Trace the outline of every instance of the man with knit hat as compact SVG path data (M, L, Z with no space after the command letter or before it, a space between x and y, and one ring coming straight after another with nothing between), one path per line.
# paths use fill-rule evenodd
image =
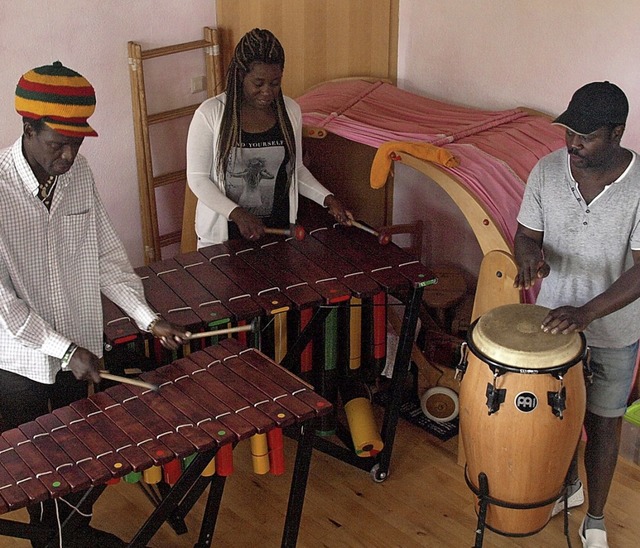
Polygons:
M567 146L542 158L531 172L518 218L518 227L515 239L515 256L518 267L515 287L528 288L543 278L536 304L552 309L542 323L542 330L553 335L578 331L584 331L591 353L590 366L594 377L587 387L585 467L587 479L588 509L579 531L584 548L605 548L609 546L604 521L604 509L617 461L621 424L632 385L640 332L640 176L640 165L635 152L620 146L629 108L626 96L619 87L609 82L594 82L577 89L565 111L553 122L564 127ZM585 499L575 460L567 477L568 507L580 506ZM564 497L555 505L554 514L564 510Z
M30 70L20 78L16 88L15 107L23 119L23 134L12 147L0 151L0 344L0 412L4 429L13 428L86 396L89 382L99 383L99 359L102 355L103 335L101 293L117 304L134 319L139 327L160 338L164 346L174 350L188 338L184 330L159 318L146 303L141 280L136 276L100 199L87 160L77 153L85 137L98 136L87 120L94 113L96 102L94 89L84 77L58 62ZM89 527L91 506L83 503L79 509L88 519L73 513L77 526L62 529L63 546L123 546L123 542L113 535ZM85 493L73 493L65 497L67 504L51 500L28 508L32 523L39 521L56 528L57 512L61 523ZM47 541L33 539L33 546L44 546Z

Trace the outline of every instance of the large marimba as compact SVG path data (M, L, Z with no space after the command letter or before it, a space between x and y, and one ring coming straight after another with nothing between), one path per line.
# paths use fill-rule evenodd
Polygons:
M321 394L334 401L327 377L335 375L352 388L363 374L361 364L375 364L375 375L384 367L386 340L386 309L388 295L398 296L405 306L391 386L380 435L383 449L379 452L354 451L352 438L337 430L345 448L325 438L316 437L315 442L317 448L362 469L370 471L376 481L385 479L388 471L404 385L408 371L423 288L436 281L430 270L395 244L381 245L377 237L353 227L327 226L317 221L314 226L306 222L307 236L303 239L266 236L258 242L235 240L208 247L136 269L143 281L147 298L152 307L166 319L194 331L204 331L230 323L244 324L260 317L262 338L256 344L286 369L308 377ZM110 326L130 326L119 311L104 321ZM330 336L327 325L335 320L332 351L326 351ZM269 339L265 342L266 326L269 326ZM342 391L342 400L349 396Z
M116 385L0 435L0 512L4 513L49 499L88 489L93 502L110 480L166 464L176 459L189 458L189 464L130 542L130 546L145 546L165 521L183 518L206 488L210 487L197 547L210 546L226 477L219 474L202 475L219 451L254 435L288 427L297 432L298 444L282 541L283 547L296 545L313 443L312 422L330 411L332 404L313 391L312 387L256 350L245 347L230 338L217 346L209 347L142 375L145 381L159 386L157 391L126 385ZM40 526L0 519L0 534L45 540L47 532ZM73 528L73 517L63 527L63 532Z

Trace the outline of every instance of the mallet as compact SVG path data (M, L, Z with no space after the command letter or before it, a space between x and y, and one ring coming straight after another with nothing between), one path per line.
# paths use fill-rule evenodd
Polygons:
M288 228L265 228L264 231L267 234L278 235L282 235L290 237L293 237L297 240L303 240L306 234L304 228L300 225L295 224Z
M240 326L209 331L192 333L188 338L190 340L198 339L220 335L236 333L241 332L254 331L257 329L257 325L254 320L251 324Z
M158 391L159 387L157 385L143 381L139 379L132 378L115 375L111 374L106 371L98 371L101 379L109 380L122 383L149 389L153 391Z
M355 220L351 220L350 224L353 226L371 234L378 238L378 242L382 245L387 245L391 240L390 234L385 233L381 233Z

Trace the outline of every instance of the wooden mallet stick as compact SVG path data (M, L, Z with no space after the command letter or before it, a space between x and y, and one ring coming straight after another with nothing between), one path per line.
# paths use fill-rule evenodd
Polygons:
M300 225L295 224L288 228L271 228L267 227L263 230L267 234L278 235L282 235L286 236L293 237L297 240L303 240L306 235L304 228Z
M159 386L138 379L120 376L111 374L105 371L99 371L99 374L102 379L109 380L122 383L149 389L153 391L159 391Z
M190 340L198 339L215 336L234 333L250 331L255 331L254 321L253 323L247 325L221 329L203 332L192 333L188 338Z
M381 233L373 229L366 225L355 220L351 220L350 223L351 225L364 231L377 237L380 244L383 245L387 245L391 240L390 235L385 233Z

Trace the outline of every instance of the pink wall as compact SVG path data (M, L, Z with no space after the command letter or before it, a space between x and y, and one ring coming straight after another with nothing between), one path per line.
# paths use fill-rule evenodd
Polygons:
M97 94L97 109L90 122L100 137L86 139L81 151L90 161L102 197L135 266L143 264L143 256L127 50L127 41L138 41L144 49L201 39L203 26L216 26L215 0L99 0L31 0L27 2L6 0L0 7L0 51L2 62L0 87L0 147L10 146L21 134L21 121L14 109L15 86L21 74L32 68L59 60L87 77L94 86ZM168 97L162 101L150 96L150 112L202 101L205 96L191 94L190 77L204 74L199 61L181 59L179 66L162 70L162 66L149 67L149 77ZM184 157L182 146L176 152L168 148L161 157L170 170L173 155Z
M398 83L401 88L447 101L482 108L494 109L527 106L555 115L563 111L575 90L589 81L609 80L619 85L629 97L630 112L623 144L640 152L640 72L636 67L636 52L640 50L640 34L636 31L640 20L640 3L626 0L474 0L400 0ZM396 178L394 201L394 222L404 222L416 215L424 216L433 229L425 250L429 261L452 260L475 272L482 255L457 208L446 198L434 200L432 184L407 167ZM420 188L424 190L421 200L415 199Z
M637 30L640 19L640 3L623 0L535 0L526 2L519 0L446 0L400 0L400 13L398 78L400 87L450 101L483 108L507 108L523 105L558 115L566 106L573 92L588 81L609 80L620 86L629 97L631 109L623 144L640 151L640 72L636 67L636 52L640 50L640 34Z
M458 103L487 108L498 108L525 105L553 113L562 111L575 88L591 80L609 79L620 85L630 97L631 112L624 144L640 150L640 73L631 62L640 47L640 35L636 32L640 14L640 3L624 0L530 0L400 0L399 59L399 85L409 90ZM87 139L81 150L91 162L104 200L135 266L143 263L138 192L127 57L127 41L136 40L146 49L201 38L203 26L215 26L215 0L107 0L88 2L84 0L31 0L27 2L2 2L0 21L0 50L3 66L0 82L0 146L10 146L21 132L20 121L13 108L14 89L19 76L28 69L58 59L85 75L96 87L99 102L92 123L101 135L96 139ZM465 233L465 222L442 195L434 215L429 215L433 235L449 235L455 225L456 240L441 246L441 237L430 238L427 244L428 258L467 261L472 271L479 260L474 238ZM149 98L152 109L162 110L203 100L189 90L190 79L202 72L193 60L182 61L176 66L153 65L148 70L148 82L164 90L167 99ZM401 191L426 186L426 182L413 180L409 168L398 179L394 219L402 223L401 215L420 215L429 208ZM169 170L185 151L172 150L170 140L157 155L157 164ZM173 219L170 209L162 220L172 229Z

